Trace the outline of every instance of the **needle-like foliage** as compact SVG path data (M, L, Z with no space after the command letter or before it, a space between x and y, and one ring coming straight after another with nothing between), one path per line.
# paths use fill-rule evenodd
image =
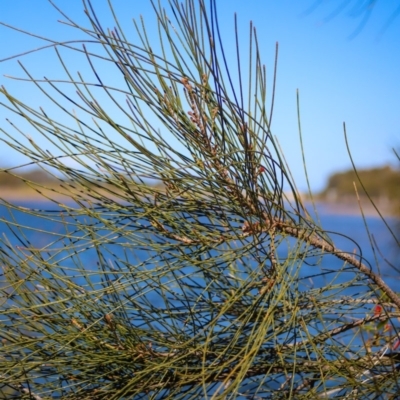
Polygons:
M83 0L90 27L80 27L65 15L67 23L87 36L82 45L50 41L74 91L63 90L64 81L34 78L22 64L28 79L58 107L64 119L51 116L45 109L22 103L2 87L2 106L14 113L9 129L1 126L1 141L57 176L60 183L56 188L27 182L49 201L43 209L27 209L2 200L11 214L2 220L10 230L0 241L0 324L0 397L35 399L59 398L68 399L258 399L375 398L400 392L396 353L400 300L357 250L353 255L337 249L333 240L307 212L297 192L271 130L275 83L267 94L267 77L258 48L256 31L250 26L248 52L240 51L237 27L227 45L220 34L215 0L169 1L169 10L153 3L159 41L150 44L145 22L135 23L138 40L133 42L124 34L114 13L116 28L105 31L96 15L93 2ZM97 79L92 82L74 77L63 51L81 52ZM42 134L53 146L50 152L37 144L35 137ZM109 77L119 76L121 85L114 88ZM100 63L107 65L107 75L100 74ZM37 236L46 237L46 243L37 245ZM30 128L18 127L21 118ZM20 221L35 220L35 227Z

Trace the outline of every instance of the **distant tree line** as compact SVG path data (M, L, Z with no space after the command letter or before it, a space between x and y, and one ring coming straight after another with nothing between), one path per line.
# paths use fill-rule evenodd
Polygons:
M40 184L49 184L57 182L55 178L47 172L40 169L34 169L26 171L17 173L14 174L8 171L0 171L0 187L6 187L11 188L24 187L24 181L34 182Z
M356 194L354 184L356 184L360 197L365 197L366 195L359 182L361 182L369 196L376 199L385 199L392 203L398 203L400 196L400 170L387 166L369 169L358 170L357 173L353 170L337 173L331 175L324 190L321 192L319 197L324 200L340 201L349 198L354 198Z

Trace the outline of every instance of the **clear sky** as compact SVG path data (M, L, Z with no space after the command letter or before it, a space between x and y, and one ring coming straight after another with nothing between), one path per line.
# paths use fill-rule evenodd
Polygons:
M383 33L381 31L396 9L398 1L378 1L365 25L358 30L363 15L357 16L356 6L364 2L358 0L346 2L354 6L346 8L330 19L331 14L343 2L339 0L322 1L308 0L289 1L233 0L221 0L217 2L222 34L226 41L226 49L234 49L233 30L233 14L237 11L240 31L246 44L250 19L256 25L263 61L272 80L275 45L279 41L279 52L277 90L272 132L279 140L298 186L303 191L306 187L297 127L296 90L300 91L302 129L309 176L313 190L321 190L330 174L350 167L343 134L343 122L345 122L353 157L358 168L378 166L387 163L396 164L391 148L400 148L400 17L394 20ZM65 19L45 0L0 0L0 21L55 40L81 39L85 35L56 21ZM10 80L3 75L25 76L17 61L21 61L34 76L56 78L62 73L53 49L0 63L0 82L15 96L34 106L47 106L47 100L37 95L30 84ZM113 3L128 36L134 38L131 20L142 14L150 26L154 20L150 0L114 0ZM0 25L0 59L42 46L43 42ZM88 27L81 0L55 1L71 18ZM93 3L104 26L114 28L106 0L94 0ZM21 164L25 159L1 145L0 150L0 166ZM0 127L13 133L5 119L11 114L0 108ZM77 71L84 71L88 68L78 59L70 61ZM150 39L156 40L156 29L149 29ZM317 7L307 13L311 6L317 3Z

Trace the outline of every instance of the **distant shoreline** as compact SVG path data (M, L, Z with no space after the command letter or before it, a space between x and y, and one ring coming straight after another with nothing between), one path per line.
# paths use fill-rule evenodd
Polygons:
M33 201L49 201L45 196L32 189L22 188L8 188L10 187L2 188L0 186L0 198L2 198L8 202ZM51 189L46 189L42 191L47 196L60 201L66 200L70 197L55 192L52 192Z
M361 216L360 206L355 198L354 201L339 202L317 201L315 203L318 213L325 215L338 215ZM46 197L32 189L20 188L0 188L0 198L2 198L8 202L27 202L31 201L38 202L44 202L49 201ZM71 197L54 192L50 189L47 189L42 192L57 202L62 202L70 200ZM373 206L368 201L364 200L361 203L364 215L369 216L374 216L378 217L379 215ZM377 205L380 212L386 217L396 217L389 206L387 204L384 206ZM313 207L309 201L305 200L304 203L310 211Z
M316 207L318 212L325 215L337 215L360 216L363 214L367 216L373 216L378 217L379 215L377 211L371 203L365 201L361 203L361 207L355 198L354 202L335 202L337 203L329 202L316 202ZM395 217L393 210L386 206L386 207L377 205L378 210L383 216L388 217Z

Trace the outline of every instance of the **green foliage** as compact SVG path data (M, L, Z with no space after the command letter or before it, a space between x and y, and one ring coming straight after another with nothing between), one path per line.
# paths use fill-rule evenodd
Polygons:
M400 197L400 171L392 168L389 165L384 167L362 170L357 170L358 174L364 185L369 195L374 198L380 198L385 197L390 201L397 202ZM358 183L358 179L354 170L350 170L340 173L334 173L329 179L326 187L321 194L322 197L326 197L330 193L334 192L337 199L343 198L341 197L355 196L354 182Z
M319 200L348 205L354 203L359 199L365 204L371 203L379 213L380 211L394 215L400 215L400 170L385 166L385 167L362 170L350 170L340 173L333 174L329 179L327 185L323 191L316 196Z
M398 362L389 355L398 342L400 299L360 254L350 254L336 248L333 239L309 216L299 198L271 130L273 103L267 106L266 74L260 58L255 29L250 29L250 51L245 58L235 45L238 80L234 80L219 33L215 2L185 1L169 0L170 12L154 4L159 31L159 43L149 43L145 23L135 23L139 39L131 42L121 30L116 15L114 31L104 31L89 0L83 2L91 26L82 28L68 21L104 49L100 51L54 42L55 50L75 92L75 97L66 96L56 81L36 79L24 68L29 80L48 94L70 123L52 117L50 112L21 103L2 87L3 105L14 114L13 128L22 120L58 147L56 153L45 150L28 134L20 140L2 128L2 141L44 168L61 172L59 191L70 199L55 209L26 209L2 200L12 215L2 220L10 228L9 235L0 240L1 345L0 394L22 398L105 399L178 399L339 398L370 398L375 394L395 394L398 390ZM96 82L74 77L59 49L63 48L82 53L93 69ZM27 227L13 218L13 211L40 219L41 227ZM115 88L106 79L114 74L121 74L123 85ZM106 62L109 73L100 77L98 63ZM70 168L63 159L72 158L80 168ZM54 200L54 191L43 192L47 199ZM35 241L40 234L47 238L45 244ZM284 188L289 187L291 202L285 197ZM248 73L244 74L243 60L248 60ZM109 101L96 95L100 89ZM164 188L146 183L161 182ZM118 107L118 116L109 110Z

